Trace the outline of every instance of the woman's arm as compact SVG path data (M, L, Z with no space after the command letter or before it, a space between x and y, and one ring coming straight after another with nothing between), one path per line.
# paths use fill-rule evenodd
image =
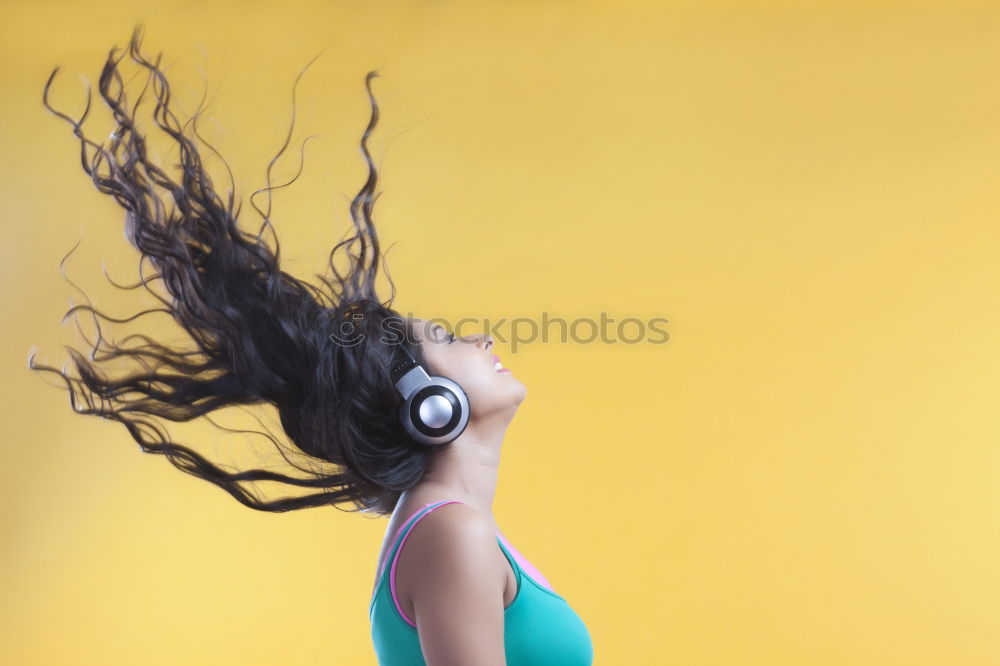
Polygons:
M506 666L504 640L504 592L506 573L498 564L497 539L490 522L471 507L456 503L439 507L417 523L406 544L409 571L419 572L411 578L411 595L422 653L428 666Z

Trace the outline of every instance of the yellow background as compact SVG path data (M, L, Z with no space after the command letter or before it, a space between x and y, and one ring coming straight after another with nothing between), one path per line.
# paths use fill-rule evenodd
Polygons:
M293 78L325 47L299 84L293 142L272 173L275 184L294 176L304 136L306 168L296 184L274 193L274 219L288 270L305 279L323 270L327 253L349 224L348 203L367 177L358 142L370 115L363 77L371 68L382 117L371 143L381 175L375 216L403 310L427 317L667 317L668 344L534 344L498 351L529 392L505 440L495 513L502 530L582 615L594 640L595 664L973 666L1000 664L1000 386L1000 268L1000 8L994 3L642 3L614 2L195 2L7 3L2 24L3 166L4 423L0 581L0 662L11 664L375 664L366 611L384 522L328 508L270 515L247 509L217 487L178 472L163 457L143 454L119 423L74 414L54 377L27 370L28 351L56 367L68 358L61 345L84 346L64 310L82 300L58 272L58 260L83 237L66 270L99 307L121 317L156 303L122 295L103 280L101 261L118 283L135 281L138 253L124 241L122 209L89 182L70 127L41 106L41 87L58 64L51 102L78 118L88 81L96 94L86 134L100 142L113 126L95 88L108 49L126 44L135 20L146 22L144 53L163 56L179 111L193 112L207 83L212 103L200 130L233 167L248 229L261 223L247 201L288 132ZM229 456L224 437L183 440ZM153 136L148 93L138 119ZM178 159L158 133L165 162ZM229 181L213 162L222 192ZM133 102L144 77L130 83Z

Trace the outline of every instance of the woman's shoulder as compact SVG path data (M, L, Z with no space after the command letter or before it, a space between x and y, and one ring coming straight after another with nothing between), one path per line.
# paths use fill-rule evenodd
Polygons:
M442 501L421 516L411 529L411 538L430 546L439 540L472 539L481 538L485 535L493 538L492 520L473 506L457 500ZM421 538L417 535L424 536L429 538Z
M397 566L411 572L425 571L445 560L450 561L463 558L481 559L489 556L496 547L496 537L492 520L476 508L463 502L451 500L434 506L420 516L410 527Z
M497 540L491 520L472 506L457 501L441 505L426 513L411 527L398 556L396 576L398 591L402 591L404 598L411 599L421 596L422 589L432 594L439 585L441 578L450 575L455 575L462 570L478 571L480 575L495 563L497 579L504 579L504 573L497 560Z
M394 513L398 518L408 522L419 514L424 513L418 519L417 524L445 523L450 525L453 521L462 524L473 525L484 521L492 525L496 525L492 515L477 508L474 503L465 501L447 488L432 487L428 483L427 487L415 488L404 492Z

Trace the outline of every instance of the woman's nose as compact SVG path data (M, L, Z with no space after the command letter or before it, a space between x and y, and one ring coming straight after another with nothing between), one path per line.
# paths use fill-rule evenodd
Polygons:
M484 341L483 348L484 350L488 350L493 344L493 337L487 334L483 336L483 343Z

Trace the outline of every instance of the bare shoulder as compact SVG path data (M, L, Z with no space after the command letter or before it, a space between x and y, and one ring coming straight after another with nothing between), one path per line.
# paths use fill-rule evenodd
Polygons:
M487 563L495 561L496 538L490 520L476 509L461 503L449 503L436 508L421 518L411 531L406 544L409 563L422 572L432 572L441 563L471 557L481 572ZM426 581L428 577L421 574L416 580Z
M424 589L430 594L440 592L439 579L455 572L460 567L477 572L479 576L497 577L505 581L505 572L497 563L497 544L491 521L479 511L463 503L450 503L438 507L421 517L410 531L397 556L396 590L401 599L404 609L411 610L414 598Z
M454 663L496 666L504 665L504 597L506 573L498 561L498 547L491 520L473 508L459 503L444 505L425 515L414 527L406 544L405 560L396 566L406 568L410 603L425 661L430 664Z

